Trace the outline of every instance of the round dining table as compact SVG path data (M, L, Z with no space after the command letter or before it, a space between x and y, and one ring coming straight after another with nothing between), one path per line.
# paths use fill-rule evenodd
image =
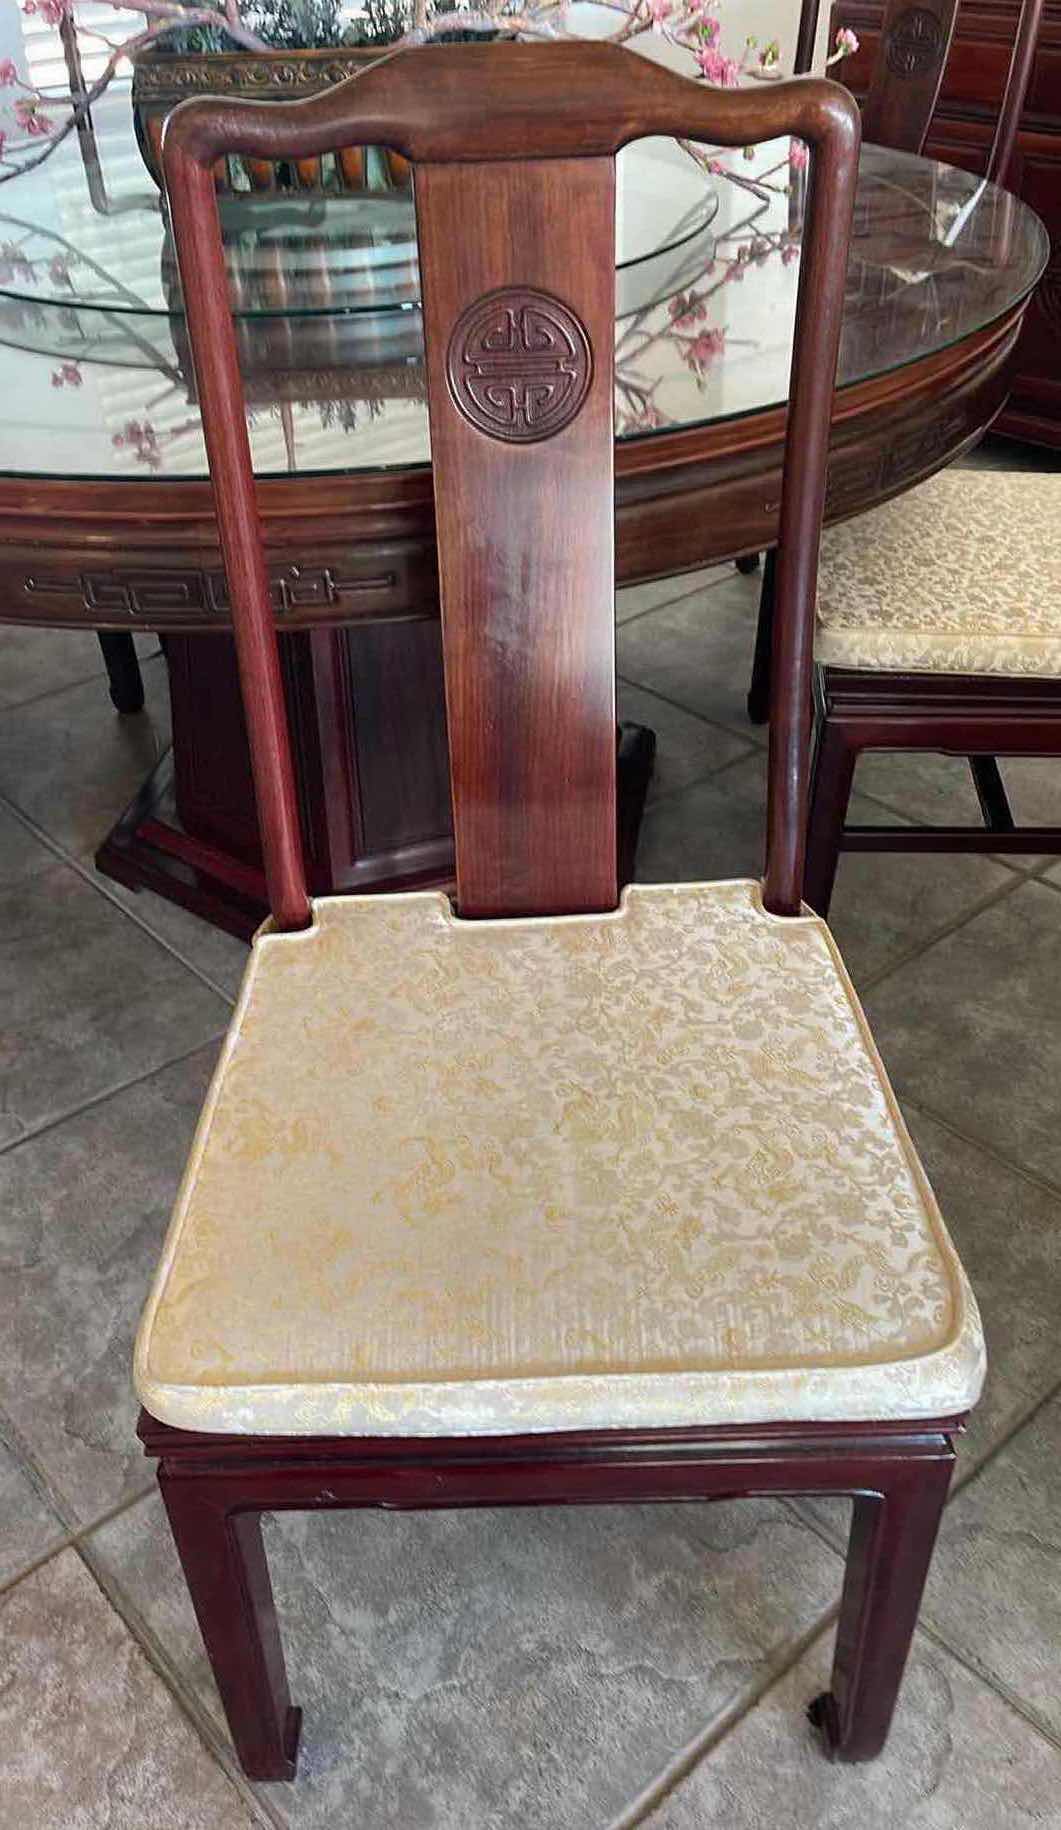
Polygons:
M94 112L89 130L0 191L0 622L161 634L169 665L173 748L99 847L98 866L133 887L148 886L238 934L251 933L266 903L226 593L176 269L163 203L134 140L128 94L115 91ZM412 195L381 154L368 153L363 191L299 185L297 173L228 172L220 202L250 436L294 732L308 869L315 894L446 881L452 865L432 488ZM775 543L806 172L787 142L715 158L706 174L674 143L650 140L619 155L616 349L616 582L642 582L761 552ZM923 479L979 439L1004 404L1024 310L1048 258L1047 234L1026 204L972 174L927 159L863 146L828 468L827 518L851 516ZM651 745L627 732L630 802L642 795Z

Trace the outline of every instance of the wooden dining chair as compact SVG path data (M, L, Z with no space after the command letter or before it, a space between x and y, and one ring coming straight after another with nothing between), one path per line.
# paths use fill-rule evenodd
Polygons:
M289 105L195 100L173 114L163 154L241 670L273 915L259 936L204 1110L136 1347L141 1423L239 1757L254 1778L293 1776L301 1713L290 1702L258 1520L262 1511L699 1500L770 1494L852 1494L854 1514L830 1692L811 1707L830 1755L856 1761L877 1753L888 1730L953 1462L952 1434L980 1393L984 1344L975 1307L828 929L801 909L815 562L859 135L857 109L839 86L815 81L723 94L610 45L433 46L397 54L320 98ZM413 163L420 252L456 845L456 907L440 892L308 900L281 681L211 174L218 156L311 157L350 142L389 145ZM812 146L812 196L802 258L783 502L765 881L616 888L613 549L614 154L650 133L739 146L788 131Z
M931 0L912 9L907 0L889 0L882 18L879 49L862 110L863 138L870 143L918 154L923 151L944 75L958 9L958 0ZM1005 188L1013 161L1020 121L1032 72L1044 0L1023 0L985 172L988 180ZM776 559L768 553L763 572L752 674L747 706L750 722L763 724L768 717ZM820 0L803 0L799 41L813 44ZM990 771L978 771L984 781Z
M1017 826L997 760L1000 755L1061 757L1061 550L1055 532L1061 507L1061 475L950 470L868 514L827 531L822 548L816 638L818 710L805 893L817 913L828 915L841 850L1037 854L1061 853L1061 822L1051 827ZM967 758L982 818L976 825L848 825L847 811L858 756L867 750L931 752ZM898 29L894 5L885 15L881 52L862 114L865 135L920 150L935 106L955 8L940 13L940 59L933 79L905 81L888 49ZM1042 0L1023 0L988 166L987 178L1004 185L1010 169L1041 21ZM904 87L915 91L918 103L907 117L900 109ZM753 678L752 701L764 690Z

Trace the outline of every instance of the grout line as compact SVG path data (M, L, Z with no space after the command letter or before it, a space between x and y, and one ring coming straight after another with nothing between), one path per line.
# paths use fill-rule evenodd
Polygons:
M38 1139L70 1120L92 1110L123 1093L190 1059L202 1050L220 1044L228 1032L225 1028L204 1037L187 1049L154 1065L133 1077L98 1092L79 1104L54 1115L29 1128L0 1146L0 1158L32 1140Z
M1035 1709L1002 1679L979 1664L974 1657L951 1644L944 1634L921 1621L917 1631L956 1661L979 1683L993 1692L1032 1729L1056 1748L1061 1750L1061 1733L1042 1718Z
M952 1121L919 1099L905 1096L897 1085L895 1091L904 1110L915 1112L934 1123L955 1138L979 1151L999 1166L1022 1179L1055 1201L1061 1201L1061 1186L1039 1173L1006 1156L991 1144L964 1131Z
M16 1569L0 1581L0 1599L24 1580L32 1576L63 1552L73 1546L75 1541L73 1533L58 1538L44 1551Z
M815 1642L831 1629L839 1611L839 1602L830 1605L804 1633L786 1644L780 1653L765 1663L755 1682L728 1706L724 1706L712 1719L709 1725L690 1741L622 1811L608 1826L608 1830L635 1830L648 1821L665 1801L691 1774L737 1724L752 1712L765 1695L797 1665Z
M171 1696L206 1750L233 1786L262 1830L288 1830L287 1821L259 1796L240 1768L233 1748L224 1729L215 1720L191 1685L186 1680L137 1609L128 1602L121 1587L87 1544L79 1544L74 1547L82 1563L104 1598L122 1622L159 1680Z
M874 791L859 785L857 767L852 785L852 796L856 795L883 811L894 815L898 830L918 823L907 810ZM957 855L977 855L986 857L996 864L1009 870L1025 879L1035 879L1056 860L1056 854L1049 854L1039 864L1032 866L1022 865L1020 861L1022 854L965 853ZM863 754L897 754L897 752L877 752L867 751Z
M963 1494L973 1483L977 1481L1014 1442L1015 1438L1034 1423L1039 1414L1056 1401L1061 1390L1061 1380L1058 1380L1050 1389L1029 1404L1028 1408L1017 1416L1011 1427L994 1442L979 1461L956 1480L948 1497L948 1507L959 1493Z
M23 824L26 829L61 862L76 873L84 882L134 924L154 942L216 994L232 1009L235 1004L234 996L185 955L173 944L151 928L142 916L122 902L98 872L91 870L74 854L69 851L5 794L0 793L0 805Z
M1028 877L1011 873L1009 879L941 926L863 980L857 988L860 1000L902 968L919 959L941 941L956 933L997 904L1020 890L1029 881Z
M616 636L623 629L632 625L646 616L675 606L701 594L732 582L732 577L728 574L707 583L702 583L674 596L621 619L616 618ZM642 587L635 585L620 588L624 590L635 590ZM734 565L732 575L739 576ZM713 571L717 568L706 568ZM720 562L722 566L728 562Z
M746 754L761 754L765 743L747 731L740 731L711 718L652 686L647 685L617 670L616 678L617 684L622 684L659 701L668 707L704 726L709 731L742 743L746 746ZM749 727L753 731L758 727Z
M739 726L735 723L731 725L710 717L653 685L638 680L628 673L617 670L616 678L631 687L661 701L686 716L694 719L727 736L744 742L760 753L764 752L768 745L768 725L756 726L747 721Z
M45 699L58 696L76 687L84 687L94 680L100 682L106 691L107 677L105 669L101 667L98 672L87 674L76 679L65 682L60 686L52 686L31 694L28 698L3 705L2 709L5 716L20 712L30 707L38 705Z
M59 1535L49 1547L0 1581L1 1595L85 1536L109 1523L113 1518L139 1502L153 1490L154 1482L148 1478L142 1487L118 1500L86 1522L79 1522L75 1507L55 1481L41 1458L30 1445L9 1411L0 1407L0 1441L20 1473L55 1519L60 1529Z

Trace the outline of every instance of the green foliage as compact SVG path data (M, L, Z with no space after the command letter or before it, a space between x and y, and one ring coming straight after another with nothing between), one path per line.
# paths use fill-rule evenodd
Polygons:
M349 25L343 23L339 0L249 0L240 10L245 24L272 48L291 50L354 46L386 46L399 40L412 26L413 0L365 0L363 14ZM236 47L220 22L217 26L196 26L167 32L154 47L157 54L186 55L190 53L231 51ZM432 0L431 15L456 15L453 31L445 34L447 39L479 38L483 35L460 31L458 0Z

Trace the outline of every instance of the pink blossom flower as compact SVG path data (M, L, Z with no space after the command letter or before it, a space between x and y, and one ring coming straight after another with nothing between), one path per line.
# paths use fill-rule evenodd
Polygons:
M854 54L859 50L859 41L854 31L848 28L840 28L837 32L835 40L835 46L837 54L842 57Z
M19 126L29 137L46 137L52 130L52 123L49 117L40 110L40 105L35 98L22 97L15 101L14 112Z
M57 253L49 263L49 275L53 284L59 286L72 287L69 262L67 257Z
M137 460L153 469L159 469L161 462L157 436L151 423L129 420L121 431L112 435L112 445L118 449L131 448Z
M702 48L697 54L697 60L702 74L709 83L722 87L733 87L738 85L740 76L740 65L736 60L725 57L712 45Z
M668 302L668 311L672 324L678 328L690 328L694 323L704 320L707 314L707 308L702 298L695 294L678 294Z
M51 385L55 388L61 388L65 386L79 387L83 385L83 378L79 368L75 363L67 362L51 373Z
M725 343L725 331L720 327L702 332L687 345L683 353L686 362L698 375L702 375L718 355L723 352Z
M12 58L0 59L0 87L11 87L18 79L18 71Z
M68 14L70 7L70 0L23 0L22 12L29 16L39 15L47 25L58 26Z
M669 19L671 11L670 0L647 0L647 10L652 23L652 29L656 32L661 32L665 23Z
M789 155L789 163L791 171L801 171L807 168L809 160L809 150L805 142L797 138L793 138L790 142Z
M781 248L781 257L783 266L789 266L799 258L800 248L798 241L793 240L784 242Z

